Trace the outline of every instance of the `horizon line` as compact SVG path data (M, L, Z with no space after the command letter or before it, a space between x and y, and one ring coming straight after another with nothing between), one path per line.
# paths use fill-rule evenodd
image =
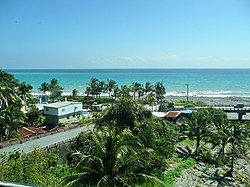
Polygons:
M223 69L227 70L234 69L250 69L250 67L225 67L227 68L223 67L169 67L159 68L161 67L155 68L150 68L146 67L144 68L0 68L0 70L34 70L151 70L174 69L181 69L179 70L188 69L199 69L203 70L208 69Z

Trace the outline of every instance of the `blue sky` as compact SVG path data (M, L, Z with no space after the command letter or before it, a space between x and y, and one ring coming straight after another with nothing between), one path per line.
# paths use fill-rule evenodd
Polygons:
M244 0L126 0L29 0L0 0L0 69L55 68L171 68L250 68L250 0Z

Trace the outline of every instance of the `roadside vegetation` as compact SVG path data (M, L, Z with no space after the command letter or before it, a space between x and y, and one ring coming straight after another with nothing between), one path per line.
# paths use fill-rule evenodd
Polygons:
M248 185L250 176L245 167L249 167L250 152L250 123L229 122L224 111L213 109L199 109L191 115L184 117L177 123L172 123L163 118L155 118L151 112L142 106L146 105L163 104L166 90L160 81L154 85L148 82L144 85L134 82L131 87L123 85L119 88L114 80L109 80L107 84L93 77L88 85L86 92L89 96L83 99L93 102L105 103L110 106L102 112L93 113L92 123L96 125L83 132L78 136L73 144L69 144L63 157L58 149L48 150L34 149L31 153L27 154L18 151L0 156L0 181L6 181L39 186L151 186L175 186L176 183L185 182L181 177L190 170L198 176L195 186L202 186L208 180L213 180L214 184L231 186ZM1 81L0 92L1 107L0 116L0 133L2 139L9 139L13 130L26 125L39 126L43 120L39 113L34 110L25 114L21 110L24 102L32 102L27 99L31 88L25 83L21 84L12 76L0 70ZM44 93L50 89L55 89L54 96L59 96L62 89L57 81L53 79L50 83L42 83L45 88L39 89ZM77 90L73 90L74 94L68 98L75 101L82 99ZM109 98L101 98L100 95L105 87ZM82 118L80 124L90 123L88 119ZM172 108L175 104L169 103L165 108ZM180 183L185 187L191 184Z

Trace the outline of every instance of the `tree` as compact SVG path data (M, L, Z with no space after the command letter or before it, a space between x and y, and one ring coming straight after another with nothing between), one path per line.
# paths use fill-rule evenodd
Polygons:
M45 82L43 82L38 89L40 91L44 93L45 94L48 90L49 92L50 88L49 83Z
M195 155L196 155L199 160L200 149L201 143L204 139L206 136L209 130L209 124L211 124L211 116L208 109L199 109L198 111L193 113L191 119L188 119L186 120L187 124L187 132L185 132L188 136L191 139L195 139L196 141Z
M128 86L127 85L123 85L122 84L121 88L120 92L121 90L121 95L123 98L126 97L130 97L130 90Z
M60 182L60 176L63 172L57 164L59 159L57 154L53 151L34 149L33 151L27 154L20 152L16 151L9 154L0 155L0 181L6 181L19 183L24 184L28 184L27 186L57 186ZM11 186L25 186L27 185L20 185L16 184L10 185ZM7 187L7 182L6 185Z
M1 132L0 137L5 137L5 139L10 139L11 132L12 130L16 130L21 127L24 123L25 116L23 112L20 109L20 108L13 105L11 105L0 112L0 134Z
M107 86L105 82L103 81L99 81L98 86L98 95L101 96L99 95L107 89Z
M34 107L36 106L32 106L31 110L29 110L26 114L26 124L37 127L42 126L45 120L45 116L43 116L41 111L40 111L36 108Z
M53 78L54 79L51 79L49 86L49 91L51 92L50 97L52 100L53 101L54 101L61 97L62 92L63 88L59 85L59 81L57 79Z
M107 89L109 93L109 99L111 95L112 90L113 92L116 87L116 82L113 80L108 80L107 87Z
M18 89L18 93L21 98L23 102L23 105L26 111L27 99L27 98L31 99L31 96L30 91L32 90L32 86L26 83L27 82L23 82L19 85Z
M99 80L96 78L91 78L89 84L88 82L88 86L86 90L90 91L87 93L92 94L92 96L97 96L99 93Z
M108 122L112 122L116 125L121 129L123 129L129 127L132 129L135 125L136 122L139 122L145 120L143 119L148 119L152 117L152 113L144 108L131 98L125 98L121 99L114 105L103 114L102 116L96 123L101 126Z
M151 93L150 94L146 96L146 100L147 104L150 104L148 105L152 107L152 112L153 110L153 106L155 105L157 100L155 95L153 92Z
M140 185L145 182L150 183L153 185L162 185L161 181L147 173L141 171L148 171L142 168L148 166L143 164L144 160L143 156L146 154L145 151L136 137L128 130L124 130L121 132L109 125L98 129L90 130L86 132L88 139L84 138L86 142L83 142L84 149L73 154L73 158L77 164L76 167L75 174L65 178L65 183L69 186L121 186Z
M163 86L163 82L158 82L156 83L154 88L155 88L156 97L158 102L161 101L162 101L164 94L166 94L166 89L164 85Z
M0 70L0 109L3 109L9 106L10 105L21 101L20 98L17 93L16 90L19 85L18 81L15 79L13 75L9 74L4 71Z
M230 148L230 152L231 160L230 169L228 173L229 176L233 176L234 167L235 159L240 152L242 151L242 147L246 144L249 143L249 129L248 124L245 124L236 122L232 122L225 126L223 135L227 140L226 144L227 143L231 144ZM220 139L222 137L221 135Z
M113 91L115 99L120 96L121 92L121 91L117 85L113 88L115 89Z
M73 89L72 92L72 96L75 97L78 95L78 90L77 89Z
M133 91L133 97L135 101L135 96L137 92L137 96L140 89L141 91L141 84L137 82L133 82L131 88L132 93Z
M145 147L145 148L149 148L155 150L157 154L167 158L171 157L174 153L175 144L177 143L179 135L176 128L173 124L166 124L165 121L160 120L162 119L157 119L153 118L154 119L149 119L144 121L139 124L137 124L139 131L137 137L141 140Z
M213 144L213 148L217 147L221 147L219 149L219 155L220 157L224 157L225 155L225 148L226 146L229 142L230 138L228 137L228 133L229 121L228 121L226 113L223 111L222 110L210 109L211 112L213 117L213 122L215 126L215 129L212 129L209 133L207 139L208 139L207 141Z
M153 86L150 82L146 82L145 85L145 92L147 96L148 94L149 93L153 91Z

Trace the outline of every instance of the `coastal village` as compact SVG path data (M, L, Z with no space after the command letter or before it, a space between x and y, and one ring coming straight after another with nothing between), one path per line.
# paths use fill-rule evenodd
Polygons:
M56 167L60 166L59 162L68 163L67 170L76 169L72 161L81 162L74 157L74 150L88 151L82 146L88 146L96 141L90 136L97 136L105 146L106 138L116 138L109 136L110 132L115 133L117 128L122 133L130 133L123 137L129 136L142 145L141 151L145 151L145 147L155 151L155 156L147 156L152 168L146 163L139 166L147 168L144 174L155 178L146 184L162 186L183 186L183 179L185 178L186 185L209 186L214 186L221 184L232 186L244 186L249 183L250 170L249 159L249 117L250 107L247 102L242 103L237 100L232 105L207 103L202 100L190 100L188 93L178 101L173 97L166 96L166 88L160 81L154 85L149 82L142 84L135 81L131 86L123 85L119 87L115 80L101 81L93 77L87 84L86 92L80 95L76 89L72 90L72 94L63 95L63 89L60 85L58 80L52 79L50 83L42 82L38 93L31 94L32 86L24 82L20 83L13 75L0 71L1 87L0 93L1 99L0 121L1 131L0 154L3 154L1 162L12 165L11 157L18 154L21 163L26 153L32 154L37 150L57 151L58 157ZM66 185L72 176L68 174L61 177L55 176L55 181L47 177L48 182L56 182L61 185ZM35 142L44 140L51 137L56 137L50 144L37 143L38 147L34 149ZM0 170L1 177L8 175L4 164ZM149 171L157 168L157 172L161 171L161 177L157 177ZM17 182L26 182L13 179L0 177L0 180L5 180ZM21 153L15 150L19 145L24 145ZM96 151L90 153L94 159ZM67 134L71 132L75 131L69 138ZM33 142L28 149L26 144ZM60 168L61 176L65 170ZM173 171L180 172L172 176ZM30 181L28 184L38 185ZM112 141L122 141L120 138ZM127 149L128 153L132 154L131 150ZM206 178L211 175L215 178ZM99 133L105 133L101 137ZM93 164L87 167L94 167ZM221 142L216 141L221 138ZM87 149L95 148L95 146Z
M250 0L209 0L205 1L193 0L124 0L0 0L0 187L250 187Z

